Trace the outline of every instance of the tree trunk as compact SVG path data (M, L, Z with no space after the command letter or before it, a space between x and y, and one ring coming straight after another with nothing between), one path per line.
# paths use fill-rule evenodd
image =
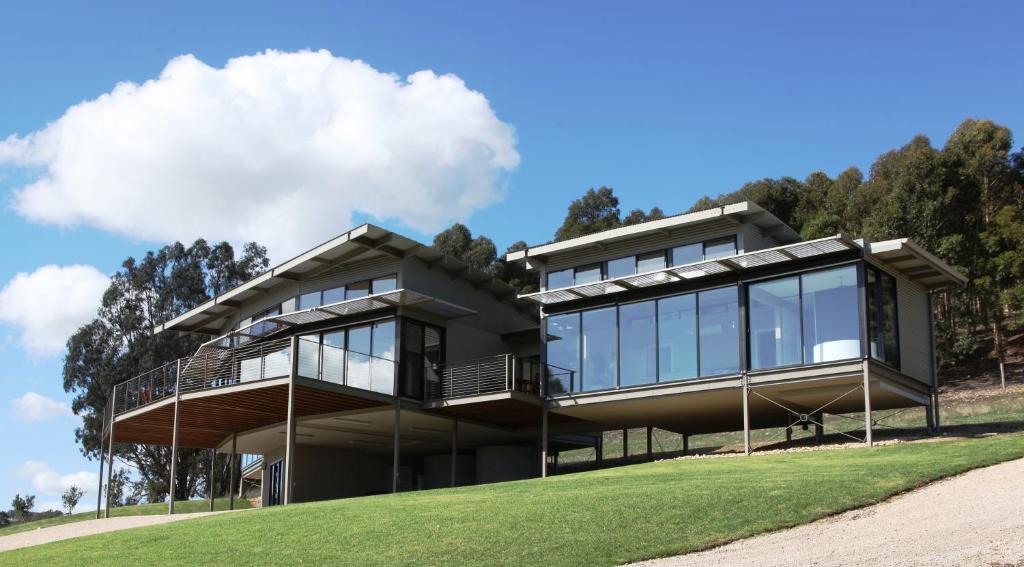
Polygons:
M1005 353L1003 332L1001 328L1000 319L996 310L992 310L991 317L991 324L992 328L995 354L999 365L1000 380L1001 388L1005 390L1006 386L1005 373Z

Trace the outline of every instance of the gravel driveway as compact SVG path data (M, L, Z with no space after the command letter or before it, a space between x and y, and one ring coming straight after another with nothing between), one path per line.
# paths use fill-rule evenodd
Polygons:
M167 523L216 514L224 512L202 512L200 513L176 514L172 516L164 515L127 516L77 522L27 531L7 536L0 537L0 552L78 537L126 529Z
M968 472L962 475L932 484L876 505L852 511L799 527L741 540L711 550L636 564L651 567L722 565L763 566L797 565L816 566L884 565L889 566L1024 566L1024 463L1022 459Z

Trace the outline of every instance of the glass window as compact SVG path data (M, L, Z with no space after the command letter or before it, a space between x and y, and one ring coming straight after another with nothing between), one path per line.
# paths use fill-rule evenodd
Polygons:
M755 284L748 286L750 357L751 369L761 369L797 364L801 363L800 281L798 277L789 277Z
M345 345L345 331L335 331L337 332L324 333L322 339L322 358L321 379L340 384L344 383Z
M854 265L810 273L802 275L803 334L804 363L814 363L857 358L861 356L859 329L857 271Z
M866 267L865 272L865 281L868 332L869 354L872 358L882 359L883 355L882 344L882 336L879 324L879 317L878 278L876 270L871 267Z
M704 243L704 259L709 260L737 254L736 253L736 241L734 237L727 238L708 241Z
M700 376L709 376L739 372L738 300L737 288L733 286L698 293L699 347Z
M548 366L547 391L552 394L579 391L580 334L580 317L578 313L562 315L555 315L546 318L546 362Z
M695 293L658 300L658 331L659 379L663 381L697 377L698 368L697 361L697 314Z
M315 379L319 379L320 341L320 336L317 334L300 336L298 342L298 375L306 378Z
M703 258L703 243L696 243L676 247L671 250L671 262L673 266L678 266L701 261Z
M316 292L311 292L300 295L298 299L298 309L303 310L320 306L321 304L321 291L314 291Z
M575 271L574 285L579 285L598 282L602 280L601 267L598 263L597 265L587 266L576 268Z
M637 273L643 273L666 268L665 261L665 252L657 252L638 256L637 261Z
M373 357L371 361L371 390L381 393L390 394L394 393L395 367L395 322L391 320L372 324L372 349L370 353ZM404 394L422 399L422 380L416 380L413 391Z
M636 256L629 256L613 260L607 262L607 277L610 279L636 274Z
M900 361L899 352L897 303L897 284L895 278L882 272L880 279L881 316L884 350L884 362L895 368L899 368Z
M296 311L296 306L297 302L296 298L293 297L284 301L281 306L281 310L282 314L292 313L292 312Z
M621 351L620 374L620 387L657 382L655 301L622 305L619 309L619 338Z
M397 277L394 275L378 278L377 278L372 281L372 293L376 294L397 290Z
M570 269L561 270L547 273L547 289L555 289L569 287L573 286L573 271L570 267Z
M345 290L344 286L323 290L322 301L323 305L328 305L340 302L344 300L344 296Z
M616 307L609 307L582 312L582 391L589 391L607 389L615 387L618 361L617 340Z
M369 295L370 287L370 281L364 281L351 284L349 284L346 288L345 296L347 301L348 300L364 297Z
M371 348L371 326L365 326L348 329L348 356L346 368L347 379L346 383L350 386L365 389L370 389L370 360L369 355Z

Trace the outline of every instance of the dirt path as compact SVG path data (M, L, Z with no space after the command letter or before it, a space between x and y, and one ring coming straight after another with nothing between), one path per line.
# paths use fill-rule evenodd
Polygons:
M199 513L177 514L172 516L164 515L127 516L77 522L37 529L0 537L0 552L73 538L102 533L152 525L156 525L223 513L224 512L201 512Z
M760 566L793 565L823 566L866 565L906 566L1024 565L1024 458L969 472L925 487L874 506L852 511L795 528L742 540L711 550L637 564L651 567L724 565Z

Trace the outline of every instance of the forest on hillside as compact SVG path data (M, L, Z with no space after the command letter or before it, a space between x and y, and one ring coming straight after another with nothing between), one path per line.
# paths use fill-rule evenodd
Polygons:
M963 272L970 281L964 289L944 289L933 296L940 360L947 366L993 356L1003 370L1007 334L1019 331L1024 325L1020 315L1024 306L1024 148L1014 151L1012 131L990 120L965 119L939 148L920 134L901 147L881 154L866 173L852 166L833 178L818 170L801 180L793 177L769 178L749 182L735 191L713 197L704 195L687 212L748 200L758 203L809 239L838 234L875 241L907 236ZM570 204L563 224L553 233L556 241L666 216L657 205L646 212L638 209L623 215L613 189L603 187L589 190ZM468 228L458 223L436 236L433 244L479 268L490 270L525 292L537 288L535 279L497 256L493 242L485 236L473 237ZM517 241L507 251L522 249L527 244Z

